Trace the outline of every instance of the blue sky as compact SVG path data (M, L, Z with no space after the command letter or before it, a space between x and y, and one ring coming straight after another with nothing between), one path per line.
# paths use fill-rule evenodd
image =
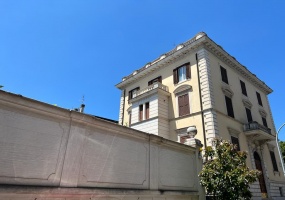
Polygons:
M181 0L174 1L166 0L147 0L139 1L123 0L119 1L97 0L48 0L44 1L34 0L16 1L0 0L0 85L4 86L3 90L18 94L69 109L79 107L84 94L87 113L118 120L120 91L114 86L125 76L173 48L177 45L191 38L198 32L203 31L274 90L269 99L277 130L285 121L285 84L284 53L285 39L284 35L285 27L285 1L263 1L257 0L225 1L211 0L203 1ZM285 127L280 133L279 139L285 140Z

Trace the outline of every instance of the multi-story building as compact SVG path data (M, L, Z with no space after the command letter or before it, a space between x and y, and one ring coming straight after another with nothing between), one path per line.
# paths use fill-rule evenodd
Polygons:
M262 195L275 198L283 196L285 189L285 180L276 142L276 132L267 96L273 91L264 83L204 33L198 33L195 37L180 45L125 77L116 85L122 92L120 104L119 124L183 143L188 136L186 131L189 126L195 126L198 133L196 137L202 141L205 146L211 145L213 138L222 138L230 141L238 146L238 148L249 153L247 164L250 169L258 169L264 173L256 184L251 185L251 189L255 198L259 200Z

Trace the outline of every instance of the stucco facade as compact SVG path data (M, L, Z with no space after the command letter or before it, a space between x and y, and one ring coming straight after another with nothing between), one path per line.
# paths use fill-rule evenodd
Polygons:
M274 199L282 198L285 191L285 180L275 140L276 132L269 102L267 96L273 91L269 87L212 40L204 33L198 33L195 37L186 42L179 45L174 49L123 78L121 82L115 86L121 90L119 124L164 137L171 140L183 143L187 137L186 129L190 126L196 126L198 133L196 137L203 142L204 146L209 146L214 138L221 138L229 140L238 145L240 149L249 152L247 164L250 169L259 168L263 173L263 179L250 186L256 200L266 196Z

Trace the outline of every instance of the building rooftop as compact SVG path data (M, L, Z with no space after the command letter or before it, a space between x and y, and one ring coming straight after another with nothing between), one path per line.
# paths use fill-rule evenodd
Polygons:
M165 66L177 57L180 57L181 54L185 54L192 50L196 49L202 46L206 47L213 53L218 57L228 64L237 71L244 77L250 81L258 87L267 94L271 93L272 89L259 79L256 75L249 71L246 67L241 64L232 56L223 49L220 45L216 44L213 40L208 37L206 33L200 32L192 38L184 43L180 44L170 51L161 55L156 59L148 63L139 69L136 70L128 76L122 78L122 81L115 86L121 90L136 80L147 75L147 74Z

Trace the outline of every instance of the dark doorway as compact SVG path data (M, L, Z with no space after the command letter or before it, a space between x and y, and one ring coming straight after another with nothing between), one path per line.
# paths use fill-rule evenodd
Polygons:
M257 152L254 152L254 156L255 164L257 170L261 171L261 174L259 178L259 182L261 191L261 193L263 193L267 194L267 191L265 181L263 172L262 167L261 161L260 157Z

